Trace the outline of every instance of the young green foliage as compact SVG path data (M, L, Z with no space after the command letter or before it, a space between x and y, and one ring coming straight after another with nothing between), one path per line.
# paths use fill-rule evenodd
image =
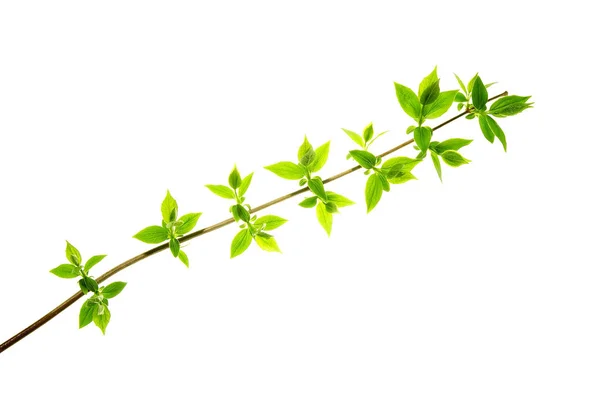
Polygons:
M101 330L104 335L110 319L110 312L108 308L108 299L116 297L125 287L127 283L121 282L114 282L105 287L100 287L95 279L88 274L91 268L103 260L106 255L97 255L92 257L84 264L80 253L77 248L67 241L65 253L69 264L62 264L49 271L61 278L71 278L82 277L78 282L80 289L84 295L92 291L92 296L85 301L80 309L79 320L79 328L84 327L93 321Z
M468 145L473 141L471 140L458 138L454 138L441 142L434 141L430 143L429 147L431 158L439 178L442 182L442 171L439 157L441 156L445 163L453 167L457 167L461 165L470 162L457 152L457 151L463 147Z
M350 130L343 128L342 129L351 140L361 147L362 150L367 151L370 146L381 136L388 132L387 130L376 135L374 133L373 123L369 123L363 130L362 136ZM352 157L349 153L347 159Z
M189 267L189 260L187 254L182 250L179 238L193 230L197 223L202 213L189 213L178 218L178 204L167 189L166 195L161 205L161 211L162 219L161 226L157 225L146 227L132 237L149 244L159 244L169 240L169 248L173 256L181 261L187 267ZM240 186L243 184L241 179L237 182L235 176L229 179ZM216 194L220 190L214 190L211 188Z
M271 252L281 252L274 237L266 232L278 228L288 220L272 215L267 215L259 218L251 215L251 206L245 203L245 195L251 183L253 172L242 179L235 165L228 179L229 186L221 185L207 185L207 188L217 195L227 199L234 199L236 203L231 206L229 210L236 222L240 224L240 230L233 238L230 248L230 257L233 258L240 255L247 250L253 239L261 249ZM329 148L329 142L315 151L305 138L298 154L298 159L307 164L315 163L312 168L321 169L320 160L324 157L326 161Z
M298 165L291 162L282 162L264 167L268 170L285 179L299 180L300 187L306 185L315 196L309 197L300 202L300 206L307 208L317 207L317 219L328 235L332 232L333 213L337 213L340 206L336 201L329 198L331 192L326 191L322 179L318 176L312 175L321 169L325 164L328 158L329 148L329 141L314 150L306 136L297 153ZM344 129L350 138L365 149L378 137L386 132L375 136L371 123L363 131L363 137L353 132ZM257 243L263 249L272 251L276 249L272 244L274 240L263 235ZM334 193L334 198L338 199L340 203L345 203L344 207L353 203L349 199ZM370 153L361 149L360 152Z

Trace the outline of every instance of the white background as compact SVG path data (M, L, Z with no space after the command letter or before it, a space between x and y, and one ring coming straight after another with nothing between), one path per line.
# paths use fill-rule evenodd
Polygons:
M330 161L321 173L324 178L353 165L343 157L353 145L339 128L360 129L372 120L377 130L392 130L373 150L381 152L407 139L403 131L410 122L396 102L393 80L414 87L437 64L443 89L456 89L453 71L467 79L478 71L485 81L500 81L489 91L533 95L535 109L500 122L508 137L509 153L484 141L477 124L463 119L435 133L435 138L470 137L476 141L463 152L473 163L457 169L444 168L445 182L440 184L429 159L414 170L420 180L393 188L367 217L363 199L364 175L354 174L327 186L358 202L335 217L332 237L328 239L311 211L296 207L299 197L268 210L290 220L275 233L284 254L266 254L253 245L244 256L229 261L229 243L236 231L233 225L191 242L185 249L192 263L189 270L165 253L131 267L114 278L130 284L111 304L113 316L105 337L93 325L78 331L77 318L81 301L0 356L0 400L60 399L65 400L135 399L276 400L596 400L600 399L600 311L598 245L598 66L593 39L600 33L588 2L416 2L236 2L4 1L0 3L0 188L0 342L9 338L77 291L77 282L56 278L47 271L64 262L64 239L76 245L86 257L107 252L109 256L94 269L97 275L149 247L130 237L144 226L160 223L160 204L168 187L179 202L181 212L202 211L199 228L226 219L229 202L214 196L202 185L224 183L235 162L243 173L256 172L247 200L254 206L298 188L261 168L278 161L293 159L305 133L315 146L332 139Z

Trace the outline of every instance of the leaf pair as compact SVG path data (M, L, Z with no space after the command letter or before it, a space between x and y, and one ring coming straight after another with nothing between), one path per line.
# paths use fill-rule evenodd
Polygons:
M353 201L339 194L329 191L325 191L324 188L322 194L305 198L299 205L305 208L312 208L316 206L316 214L318 222L326 232L328 236L331 234L333 221L333 214L339 212L339 208L354 205Z
M178 204L167 189L167 193L161 205L162 222L161 226L150 226L145 228L132 237L149 244L158 244L168 240L170 249L173 256L179 258L182 263L189 267L189 260L185 252L182 251L179 239L182 236L192 231L196 225L202 213L190 213L178 218Z
M301 180L300 185L306 184L305 178L309 179L312 173L318 172L324 166L327 161L329 152L330 142L326 142L315 150L305 135L303 143L299 147L297 156L298 163L287 161L280 162L272 165L266 166L265 168L282 178L292 180Z
M422 80L419 86L418 95L414 93L412 89L395 82L396 95L402 109L421 126L425 120L438 118L445 114L454 101L455 96L458 91L454 90L441 92L439 83L440 81L437 75L437 66L431 73Z
M342 129L347 135L347 136L364 150L367 151L370 145L374 143L376 139L388 132L387 130L376 135L374 135L373 123L369 123L363 130L362 136L352 131L342 128ZM348 158L351 156L349 154Z
M90 291L96 293L98 289L98 285L94 278L89 276L88 274L91 268L104 259L107 255L98 255L91 257L82 267L82 258L79 250L66 240L67 243L65 252L67 260L72 263L66 264L62 264L49 271L59 277L67 279L81 277L78 283L83 294L85 294Z
M461 148L470 144L472 140L457 138L453 138L442 142L432 141L429 146L432 161L441 182L442 180L442 172L439 158L441 157L446 164L453 167L457 167L469 163L470 161L462 156L458 151Z
M108 307L109 303L108 299L116 297L126 286L126 282L114 282L100 289L97 294L92 296L84 302L80 310L79 319L79 328L83 328L93 321L98 328L105 334L107 326L110 322L111 314Z
M240 174L235 165L234 168L230 174L228 179L229 187L224 185L206 185L207 188L216 195L226 199L235 199L239 203L243 203L245 194L247 191L252 181L253 173L251 173L242 179Z
M284 224L287 220L275 215L268 215L258 218L253 218L235 236L232 241L230 249L230 257L233 258L240 255L248 249L253 239L260 248L269 252L281 252L275 239L272 235L266 232L277 228Z
M483 82L477 83L476 82L479 77L477 73L469 82L468 85L465 86L463 82L457 74L454 74L459 85L463 92L458 92L455 97L454 101L458 103L458 111L462 110L466 106L468 110L473 92L477 90L478 95L473 98L478 97L477 102L481 105L481 98L479 97L481 94L481 84L485 89L495 84L496 82L489 83L484 85L483 86ZM476 90L474 88L477 86Z
M401 184L417 178L411 172L414 167L420 162L420 160L402 156L391 158L384 162L380 169L373 168L373 172L368 178L365 189L365 199L368 213L373 210L380 200L384 191L389 193L390 189L390 184Z

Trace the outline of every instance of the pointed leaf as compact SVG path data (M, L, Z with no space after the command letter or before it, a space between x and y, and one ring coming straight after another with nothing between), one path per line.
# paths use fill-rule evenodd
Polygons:
M419 98L422 98L423 94L430 86L436 82L439 84L439 81L437 73L437 66L435 66L432 72L422 80L419 86L418 95Z
M377 162L377 158L371 153L367 151L361 150L353 150L349 152L353 159L365 169L370 169L375 166Z
M456 151L452 150L448 150L441 154L440 155L442 159L443 159L445 163L449 165L449 166L456 167L466 164L467 164L471 161L462 156L461 154Z
M365 148L365 144L364 141L362 137L356 133L352 131L342 128L342 130L346 133L348 137L361 147Z
M193 230L197 223L202 213L188 213L183 216L177 221L182 223L177 227L176 231L178 235L184 235L188 233Z
M167 193L161 205L161 211L164 223L174 222L177 218L178 207L177 203L168 190L167 189Z
M238 192L239 196L243 196L247 191L251 183L253 175L253 173L251 173L245 177L244 178L238 190Z
M252 241L252 236L247 228L239 231L233 239L231 244L230 251L230 259L240 255L248 248Z
M71 264L62 264L57 267L51 270L49 271L58 277L67 279L79 277L79 267Z
M120 294L121 292L125 287L127 283L125 282L118 281L110 284L105 287L102 291L102 295L106 298L113 298Z
M325 202L327 201L327 195L323 185L322 181L319 177L315 177L309 180L308 181L308 186L312 192L322 200Z
M434 151L430 152L431 158L439 178L441 182L443 182L442 177L442 171L441 166L438 155Z
M264 167L266 169L274 173L280 177L286 179L294 180L298 180L304 177L304 171L302 167L298 165L291 162L280 162L275 164Z
M96 326L102 331L103 335L105 335L106 329L110 321L111 315L109 309L104 306L95 308L93 316L93 320Z
M82 259L80 252L76 249L78 248L75 247L67 241L66 242L66 249L65 251L67 260L71 262L73 264L77 266L81 265Z
M420 95L420 103L423 105L427 105L432 103L438 98L440 94L440 90L439 79L438 80L434 82L428 87L423 91L422 95Z
M238 170L236 166L234 166L234 168L230 174L228 178L229 185L234 189L238 189L242 183L242 179Z
M473 105L476 109L481 110L485 110L486 104L488 100L488 94L487 90L480 77L479 76L474 80L472 100Z
M415 142L419 148L423 151L425 151L429 148L429 144L431 140L432 134L432 129L428 127L417 127L414 132L414 138Z
M371 122L370 124L365 127L363 131L363 138L365 143L367 143L372 139L374 134L373 125Z
M91 268L101 261L107 256L105 255L97 255L92 257L85 263L84 270L87 274Z
M168 239L168 231L166 228L159 226L149 226L137 233L133 237L143 242L151 244L156 244L164 242Z
M447 150L458 150L465 146L469 145L473 141L469 139L454 138L446 140L440 143L435 146L435 150L438 154L442 153Z
M532 103L526 103L530 96L518 96L512 95L503 97L495 101L489 109L489 113L496 117L503 117L512 116L518 114L526 109L531 107Z
M395 83L395 86L397 98L403 110L411 117L416 120L418 120L420 116L421 109L421 105L417 96L411 89L407 87L397 83Z
M423 107L423 116L427 119L433 119L438 118L445 114L452 105L457 92L457 90L448 91L441 92L434 102Z
M454 75L456 78L457 82L458 82L460 87L466 95L468 93L467 89L462 81L456 73L454 73Z
M298 160L300 164L306 166L310 164L314 160L315 156L315 153L305 134L304 140L298 151Z
M388 159L384 163L381 168L382 172L387 173L392 169L396 169L402 172L410 172L415 166L421 162L421 160L409 158L410 157L400 156L401 157L396 157Z
M317 218L320 224L325 230L328 236L330 236L332 228L333 219L333 215L329 212L328 212L325 203L319 202L316 208L316 212Z
M327 161L330 147L330 141L322 145L315 150L315 155L314 159L308 166L309 171L313 172L317 172L324 166Z
M173 256L177 258L180 250L180 244L179 240L175 238L171 238L169 242L169 247Z
M208 184L206 185L205 185L208 189L216 195L226 199L235 199L235 195L232 189L226 186L222 185L214 185Z
M82 305L79 315L79 328L83 328L92 322L95 311L98 305L92 302L88 298Z
M494 136L498 138L502 144L505 152L507 151L507 145L505 135L503 131L495 120L491 117L485 114L485 118L488 126L492 132L493 132Z
M277 252L281 253L281 252L275 239L273 236L267 236L269 237L262 236L259 234L254 237L255 241L260 248L268 252Z
M179 253L178 257L181 262L188 268L189 268L189 260L187 254L182 250L180 250Z
M274 230L282 225L287 222L287 220L278 216L272 215L266 215L257 219L253 224L259 228L264 224L265 226L261 230L267 231Z
M495 138L495 134L494 133L489 125L489 121L486 114L482 114L478 116L478 117L480 128L485 138L491 143L493 143Z
M355 204L353 201L339 194L329 191L327 191L328 202L333 202L336 206L341 207L346 207Z
M383 190L383 187L381 181L377 175L378 174L372 174L367 181L365 192L365 197L367 209L368 214L377 204L381 198Z
M299 203L299 206L301 206L305 208L311 208L315 206L316 206L318 198L317 196L311 196L313 197L308 197Z

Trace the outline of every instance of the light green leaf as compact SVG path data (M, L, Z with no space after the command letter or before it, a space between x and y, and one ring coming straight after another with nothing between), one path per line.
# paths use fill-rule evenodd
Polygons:
M370 124L365 127L363 131L363 136L365 144L367 143L372 139L374 134L373 125L371 122Z
M234 168L230 174L228 180L230 186L234 189L238 189L242 183L242 179L238 170L236 166L234 166Z
M488 100L488 94L487 90L480 77L478 76L474 81L472 98L473 106L478 110L485 110L486 104Z
M77 266L81 265L82 259L80 252L76 249L78 248L75 247L67 241L66 242L66 249L65 251L67 260L71 262L73 264Z
M441 182L443 182L442 177L442 171L441 166L438 155L434 151L430 152L431 158L439 178Z
M308 197L299 203L299 206L301 206L305 208L311 208L315 206L316 206L318 198L317 196L311 196L313 197Z
M371 153L367 151L363 150L351 150L349 153L356 162L366 169L370 169L374 167L377 162L377 158Z
M474 77L470 80L467 86L468 94L470 94L473 90L474 85L476 80L479 76L478 77L478 73L476 73Z
M248 248L252 241L252 236L248 229L243 229L234 237L231 244L230 253L230 259L240 255Z
M233 190L230 188L226 186L222 185L216 185L209 184L205 185L208 189L216 195L226 199L235 199L235 195Z
M91 268L101 261L107 256L105 255L97 255L92 257L85 263L84 270L87 274Z
M309 171L313 172L317 172L324 166L327 161L330 147L330 141L318 147L315 151L315 155L314 159L308 166Z
M180 250L179 253L178 257L181 262L188 268L189 268L189 260L187 254L182 250Z
M423 116L427 119L433 119L438 118L445 114L452 105L457 92L459 92L456 89L451 91L447 91L441 92L434 102L423 107Z
M261 230L267 231L274 230L282 225L287 222L287 220L278 216L272 215L266 215L257 219L254 223L255 227L261 228L264 223L265 226Z
M378 173L376 173L381 182L383 191L388 192L390 191L390 183L389 183L387 178L385 175Z
M79 315L79 327L80 329L86 326L92 322L96 309L98 305L96 303L92 302L88 298L82 305Z
M461 154L456 151L452 150L448 150L441 154L440 155L442 159L443 159L445 163L449 165L449 166L456 167L466 164L467 164L471 161L462 156Z
M300 166L291 162L280 162L275 164L264 167L266 169L274 173L280 177L286 179L294 180L298 180L304 177L304 169Z
M417 96L411 89L407 87L397 83L395 83L395 86L397 98L402 108L409 116L418 121L420 115L421 109L421 105Z
M456 78L457 82L458 82L460 87L466 95L468 92L464 84L457 74L455 72L454 75Z
M238 192L239 196L243 196L247 191L251 183L253 175L253 173L251 173L245 177L244 178L238 190Z
M52 273L57 276L61 278L69 279L71 278L75 278L79 276L79 267L71 264L62 264L57 267L49 271Z
M180 249L180 244L179 240L175 238L171 238L169 242L169 247L174 257L178 257L178 256Z
M161 205L161 211L164 223L174 222L177 218L178 207L177 203L168 190L167 189L167 193Z
M495 138L495 134L489 125L488 115L482 114L478 116L478 117L480 128L485 138L491 143L493 143Z
M250 221L250 216L249 212L245 206L238 204L231 206L231 211L234 218L237 221L241 220L247 223Z
M454 102L466 102L467 100L467 99L462 93L458 92L457 92L454 99Z
M397 169L402 172L410 172L415 166L421 162L421 160L409 158L410 157L401 156L400 157L396 157L388 159L382 166L381 170L385 173L389 172L389 170L393 169Z
M425 151L429 148L429 144L431 140L432 134L432 129L429 127L417 127L414 132L414 138L415 142L419 148L423 151Z
M305 134L304 140L298 151L298 160L301 165L307 166L315 159L315 153Z
M502 144L505 151L506 153L507 149L507 145L505 135L503 131L495 120L491 117L485 114L485 118L488 126L495 136L499 139Z
M419 98L422 98L423 94L431 85L437 82L439 83L439 81L437 73L437 66L435 66L432 72L422 80L419 86L418 95Z
M394 177L388 177L388 182L391 184L396 184L394 185L406 183L411 180L416 180L416 178L412 173L408 172L404 172Z
M118 281L110 284L105 287L102 291L102 295L106 298L113 298L120 294L121 292L125 287L127 283L125 282Z
M532 103L527 103L531 96L518 96L512 95L503 97L495 101L489 109L489 113L496 117L503 117L512 116L520 113L528 108L532 107Z
M468 145L473 141L469 139L453 138L447 140L440 143L435 146L435 150L438 154L442 153L447 150L453 150L457 151L463 147Z
M323 185L322 181L319 177L315 177L309 180L308 181L308 186L311 191L322 200L325 202L327 201L327 195Z
M352 131L342 128L342 130L346 133L348 137L352 140L358 145L363 148L366 146L362 137L356 133Z
M188 213L183 216L178 220L182 224L177 227L176 231L178 235L184 235L188 233L193 230L197 223L202 213Z
M327 191L328 202L333 202L336 206L341 207L346 207L355 204L353 201L339 194L329 191Z
M382 183L377 174L373 174L368 177L365 192L365 197L367 209L368 214L377 204L381 198L383 190Z
M98 286L97 281L90 277L83 277L82 280L83 280L83 284L87 290L88 290L95 293L96 292L98 291Z
M151 244L156 244L164 242L168 239L168 231L166 228L159 226L149 226L137 233L133 237L143 242Z
M96 326L102 331L103 335L105 335L106 329L110 321L111 315L109 310L105 305L101 305L94 309L93 320Z
M325 203L319 202L316 208L316 212L317 218L320 224L325 230L328 236L330 236L332 228L333 219L333 215L329 212L328 212Z
M409 134L413 132L417 127L413 125L409 126L406 130L406 134Z
M260 233L254 237L255 241L260 248L268 252L277 252L281 253L281 252L275 239L273 236L268 236L260 235L263 233Z
M433 82L430 86L425 89L420 97L420 103L423 105L427 105L432 103L438 98L440 94L440 90L439 79L437 81Z

